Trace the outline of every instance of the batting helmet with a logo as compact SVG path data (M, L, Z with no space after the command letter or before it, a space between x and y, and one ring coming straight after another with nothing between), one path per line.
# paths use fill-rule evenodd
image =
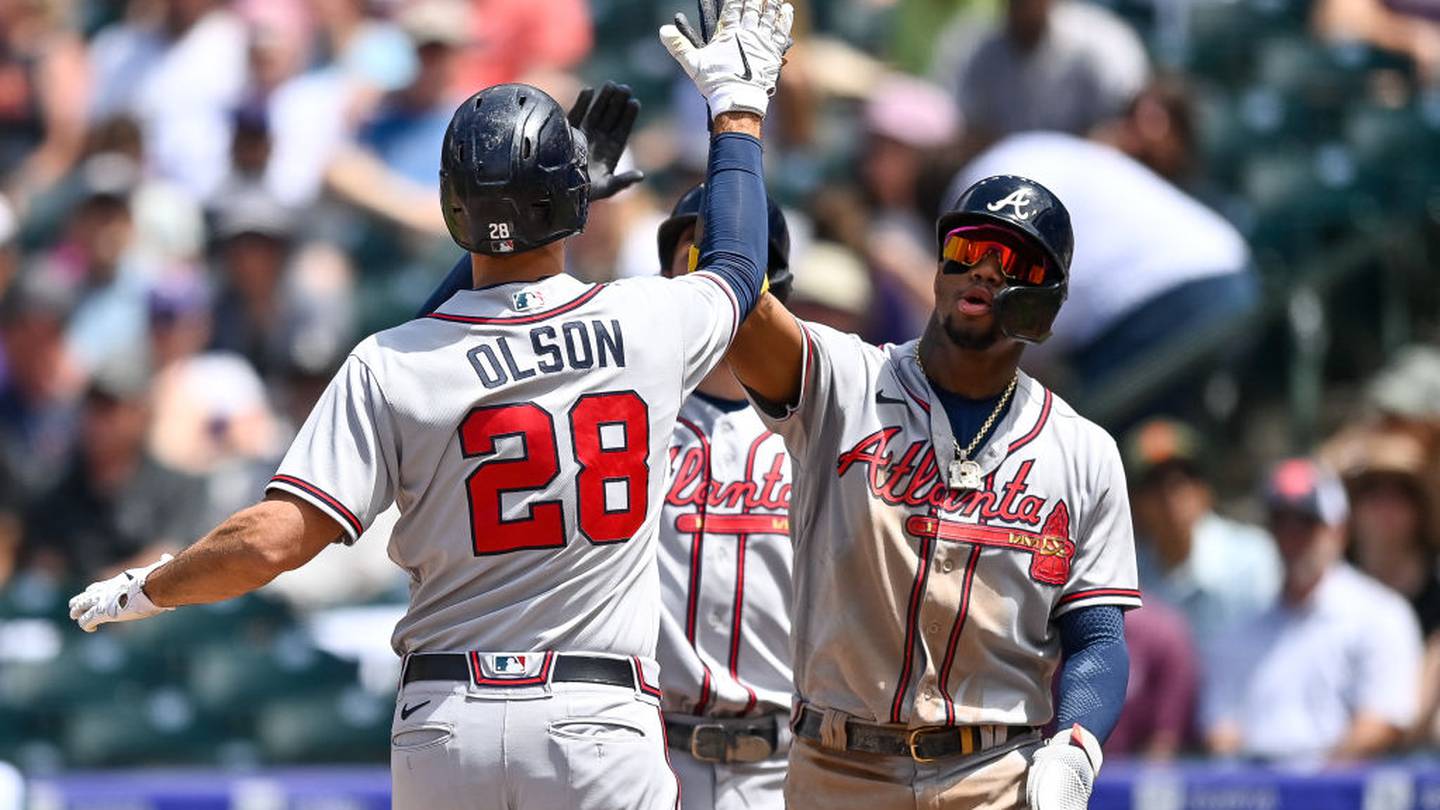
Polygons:
M1068 210L1054 194L1038 182L1014 175L999 175L982 179L964 191L949 211L941 215L937 222L937 240L941 249L948 233L965 225L994 224L1016 232L1037 247L1046 258L1047 270L1045 281L1039 285L1008 285L997 294L994 302L995 312L1002 332L1009 337L1028 343L1039 343L1049 337L1054 319L1067 295L1068 277L1074 242Z
M501 256L536 248L583 230L587 218L589 197L588 154L584 135L570 125L565 112L547 93L525 84L501 84L471 95L456 111L444 136L440 177L442 212L453 240L468 252Z

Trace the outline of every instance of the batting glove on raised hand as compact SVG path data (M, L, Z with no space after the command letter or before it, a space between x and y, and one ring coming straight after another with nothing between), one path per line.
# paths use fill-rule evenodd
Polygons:
M716 29L708 42L697 43L693 31L683 31L675 24L666 24L659 32L662 43L695 83L714 116L731 111L751 112L762 116L766 113L769 97L774 93L784 55L791 43L790 34L794 12L790 3L779 0L724 0Z
M628 86L607 81L596 95L592 87L583 89L568 114L569 123L584 134L588 147L588 174L591 182L589 196L592 201L607 198L645 178L643 172L634 169L616 174L615 170L624 150L641 106Z
M1074 724L1071 729L1059 732L1033 754L1027 777L1026 792L1027 803L1030 810L1086 810L1094 781L1103 761L1099 740L1078 724Z
M93 632L102 623L129 621L145 618L174 609L155 605L144 592L143 587L149 575L158 568L173 559L173 555L166 553L158 561L146 567L129 569L109 579L93 583L69 601L69 615L86 632Z

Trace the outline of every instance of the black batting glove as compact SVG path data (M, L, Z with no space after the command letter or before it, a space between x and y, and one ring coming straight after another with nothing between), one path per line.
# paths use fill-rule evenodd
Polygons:
M597 95L591 87L583 89L569 112L568 121L585 135L589 150L588 171L591 183L590 200L605 199L642 180L644 176L640 170L630 170L616 174L615 169L624 150L640 108L640 104L629 87L606 81Z

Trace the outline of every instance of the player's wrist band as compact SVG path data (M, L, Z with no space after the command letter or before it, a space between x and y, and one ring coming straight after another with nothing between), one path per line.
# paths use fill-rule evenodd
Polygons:
M627 687L637 689L641 688L630 659L572 654L555 654L550 670L540 682L580 682ZM401 684L407 684L417 681L456 681L469 682L473 681L471 657L464 653L415 653L406 658ZM512 685L537 685L533 679L521 678ZM503 682L487 681L487 685L507 685Z
M1027 726L993 725L935 726L913 728L878 725L848 718L845 722L845 751L908 757L918 762L928 762L958 755L966 756L990 749L1027 735L1038 735L1039 728ZM804 704L793 727L795 736L823 744L822 730L826 713Z

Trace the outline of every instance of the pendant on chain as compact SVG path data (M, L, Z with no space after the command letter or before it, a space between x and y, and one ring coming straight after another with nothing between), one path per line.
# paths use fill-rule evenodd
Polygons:
M956 458L948 466L948 478L950 486L962 490L978 490L983 486L982 471L980 465L972 459Z

